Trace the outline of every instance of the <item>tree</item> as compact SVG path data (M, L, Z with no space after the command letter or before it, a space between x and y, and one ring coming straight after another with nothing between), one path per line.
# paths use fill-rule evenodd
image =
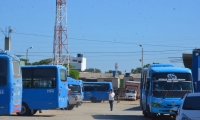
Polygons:
M137 69L131 69L131 73L133 74L140 73L142 72L142 68L140 67L135 68Z
M110 71L104 72L107 73L113 73L113 70L108 70ZM117 74L120 75L123 73L121 71L117 71Z
M77 80L78 80L80 74L78 70L69 70L69 76Z
M52 62L52 59L50 57L49 59L45 59L41 60L38 62L33 62L32 65L45 65L46 63L46 65Z
M131 69L131 73L133 74L137 73L141 73L142 72L142 68L140 67L135 68L137 69ZM145 68L146 68L150 66L151 64L147 64L142 67ZM152 62L154 63L153 64L160 64L158 63Z
M70 63L69 66L69 76L75 79L78 79L80 74L81 73L77 70L74 70L75 66L72 66ZM64 67L65 65L66 69L68 64L63 64Z
M85 72L97 73L101 73L101 70L96 68L89 68L84 71Z

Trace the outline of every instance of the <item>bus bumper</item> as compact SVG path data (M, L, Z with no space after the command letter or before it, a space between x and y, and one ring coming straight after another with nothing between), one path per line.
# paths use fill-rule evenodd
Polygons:
M155 113L159 114L157 113L162 114L167 114L174 115L176 113L173 112L169 112L171 111L169 110L173 108L166 108L160 107L162 108L151 107L150 110L151 113Z

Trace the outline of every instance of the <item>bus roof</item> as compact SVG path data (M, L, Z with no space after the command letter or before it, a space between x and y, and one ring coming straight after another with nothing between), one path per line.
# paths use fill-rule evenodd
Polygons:
M0 56L4 57L8 57L8 56L13 59L20 61L20 59L14 54L10 51L0 51Z
M111 82L83 82L84 85L84 83L87 84L87 83L90 84L95 84L93 83L98 84L111 84Z
M154 67L150 69L154 72L164 72L162 73L167 72L174 72L177 73L175 72L182 73L191 73L191 70L187 68L175 67Z
M27 66L21 66L21 68L39 68L37 67L42 68L46 68L59 67L66 69L64 66L60 65L29 65Z
M169 64L153 64L149 66L150 68L155 67L175 67L173 65Z

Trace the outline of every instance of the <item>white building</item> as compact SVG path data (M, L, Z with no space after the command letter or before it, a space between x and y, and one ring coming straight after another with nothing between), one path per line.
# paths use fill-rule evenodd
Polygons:
M69 57L70 65L74 66L75 68L74 69L81 71L85 71L86 67L86 58L84 58L82 54L77 54L77 56L76 57L72 56ZM67 64L67 61L66 62Z

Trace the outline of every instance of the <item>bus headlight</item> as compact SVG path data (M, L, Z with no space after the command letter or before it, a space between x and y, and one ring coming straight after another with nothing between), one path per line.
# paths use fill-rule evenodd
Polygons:
M162 107L162 105L157 103L151 103L152 108L153 107L157 107L158 108Z

